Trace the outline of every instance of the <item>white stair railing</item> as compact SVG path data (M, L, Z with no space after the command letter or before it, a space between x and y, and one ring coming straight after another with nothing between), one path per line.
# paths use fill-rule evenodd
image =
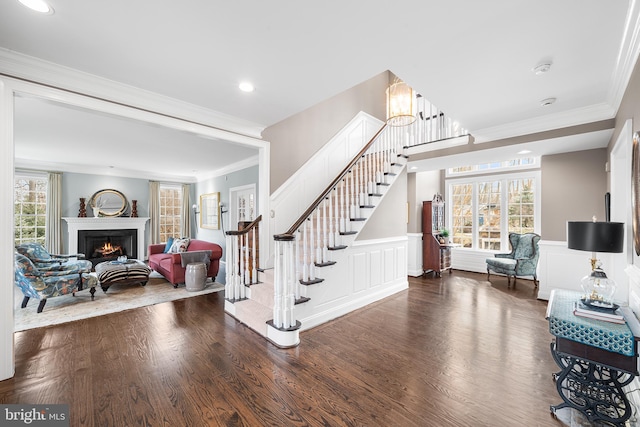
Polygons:
M257 246L258 225L262 218L260 215L258 218L241 230L226 231L226 271L225 298L231 301L237 301L246 299L246 286L257 283L258 279L257 271L258 267Z

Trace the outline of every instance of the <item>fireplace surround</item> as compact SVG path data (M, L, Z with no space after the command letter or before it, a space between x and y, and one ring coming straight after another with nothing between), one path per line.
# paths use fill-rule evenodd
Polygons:
M68 253L79 253L79 237L80 231L99 230L105 231L104 235L114 234L122 234L114 232L120 230L131 230L135 235L128 244L134 245L127 249L136 255L137 259L146 259L145 246L145 230L148 217L139 217L135 218L125 217L116 217L112 218L106 217L89 218L75 217L64 217L63 220L67 223L68 233ZM94 248L85 249L85 255L89 258L93 255L86 252L87 250L91 250ZM123 255L134 257L134 255L128 253Z

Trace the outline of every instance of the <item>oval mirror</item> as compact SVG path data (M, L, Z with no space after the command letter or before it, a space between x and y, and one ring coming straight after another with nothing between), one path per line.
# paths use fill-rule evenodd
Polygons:
M119 216L123 214L127 208L128 205L127 200L123 193L112 189L105 189L96 192L89 201L91 208L98 208L99 214L106 216Z

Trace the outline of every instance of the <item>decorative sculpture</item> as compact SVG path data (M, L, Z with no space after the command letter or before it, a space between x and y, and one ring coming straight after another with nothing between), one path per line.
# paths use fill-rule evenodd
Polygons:
M85 198L79 198L80 202L79 203L79 210L78 217L84 218L87 216L86 213L86 209Z

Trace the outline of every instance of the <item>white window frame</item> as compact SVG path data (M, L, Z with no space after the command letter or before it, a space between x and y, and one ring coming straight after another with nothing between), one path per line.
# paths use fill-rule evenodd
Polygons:
M445 204L447 220L447 224L452 224L452 205L446 200L453 200L452 194L452 186L459 184L473 184L472 197L473 214L472 235L472 248L459 248L465 250L483 251L492 253L499 252L504 252L509 250L508 229L508 215L501 215L500 224L500 233L501 239L500 246L501 250L492 250L482 249L479 244L478 237L478 185L480 182L495 181L501 181L501 208L507 208L508 204L507 184L509 180L524 179L534 179L534 232L540 235L541 219L541 170L523 171L525 172L494 174L495 173L479 174L474 176L446 179L445 182L446 193Z
M33 172L16 172L14 176L14 210L16 201L15 198L15 182L20 179L33 180L42 180L46 182L45 193L45 211L43 214L39 214L36 216L44 216L45 222L44 228L45 232L44 240L41 242L44 247L46 240L47 227L48 201L48 190L49 182L47 173ZM15 222L14 224L14 240L15 244L26 242L30 242L35 241L32 239L21 241L15 241Z
M166 183L160 183L160 187L159 189L161 193L163 189L179 190L182 194L182 187L180 184ZM179 227L180 227L178 231L179 235L175 236L168 236L163 239L162 232L160 237L162 241L167 241L167 237L172 237L179 238L185 236L184 230L181 229L182 220L181 215L182 217L182 211L180 208L180 218ZM162 219L167 216L162 213L163 211L162 199L163 198L159 197L160 201L160 227L162 227Z
M540 156L524 156L497 162L484 162L479 164L501 163L499 167L484 169L478 169L478 165L466 165L471 167L473 170L458 172L453 172L453 168L447 168L445 171L445 178L451 178L474 175L500 174L506 172L512 172L536 169L540 168ZM507 166L508 162L515 160L521 160L523 159L532 159L534 163L523 165Z

